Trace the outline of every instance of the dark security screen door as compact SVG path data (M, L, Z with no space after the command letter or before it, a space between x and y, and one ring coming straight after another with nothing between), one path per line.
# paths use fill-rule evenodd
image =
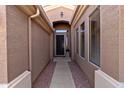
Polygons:
M56 55L59 56L64 56L64 35L56 35Z

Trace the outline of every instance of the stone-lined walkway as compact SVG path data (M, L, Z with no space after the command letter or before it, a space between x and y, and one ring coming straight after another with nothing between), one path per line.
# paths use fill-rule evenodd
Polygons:
M54 71L56 63L57 62L50 62L47 66L43 71L42 73L41 71L41 73L33 85L33 88L49 88L50 86L50 85Z
M78 65L77 63L72 61L73 62L69 62L69 66L71 70L72 75L75 83L76 88L90 88L90 86L88 82L88 80L85 74Z
M35 83L34 83L33 87L36 88L76 88L74 87L79 88L89 88L90 86L88 82L87 78L84 73L80 68L77 63L73 62L71 62L70 58L64 57L57 57L55 58L54 58L53 62L50 62L46 68L44 70L39 76Z

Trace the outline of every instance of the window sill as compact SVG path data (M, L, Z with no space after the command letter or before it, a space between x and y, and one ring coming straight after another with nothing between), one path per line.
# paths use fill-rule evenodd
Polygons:
M87 59L83 57L79 55L79 56L82 60L86 60Z
M98 69L102 68L99 66L98 66L90 61L88 61L89 63Z

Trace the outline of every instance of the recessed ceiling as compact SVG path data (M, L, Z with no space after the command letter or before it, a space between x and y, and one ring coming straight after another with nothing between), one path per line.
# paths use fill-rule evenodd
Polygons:
M56 8L63 7L67 8L71 10L74 10L75 6L76 5L43 5L44 10L47 11L51 10Z

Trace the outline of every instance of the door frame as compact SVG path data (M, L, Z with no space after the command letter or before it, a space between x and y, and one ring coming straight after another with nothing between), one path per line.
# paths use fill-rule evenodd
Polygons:
M54 40L55 44L54 42L54 48L55 56L60 56L61 57L66 56L66 32L55 32ZM56 36L59 35L63 35L64 37L64 55L57 55L56 52Z

